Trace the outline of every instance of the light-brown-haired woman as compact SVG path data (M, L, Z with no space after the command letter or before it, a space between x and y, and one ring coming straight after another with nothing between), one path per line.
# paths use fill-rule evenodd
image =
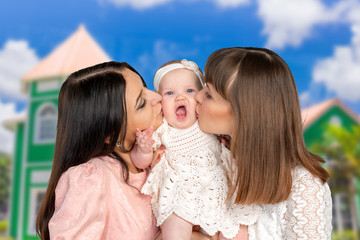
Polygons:
M196 95L199 124L202 131L210 133L227 135L231 137L230 148L234 159L233 163L235 167L231 178L235 181L231 193L235 198L235 202L239 204L255 204L261 206L262 212L254 225L248 226L248 236L249 240L258 239L331 239L331 231L332 206L330 190L327 183L329 176L321 164L325 162L322 158L309 152L306 148L304 142L301 116L296 85L290 69L283 59L272 51L262 48L247 48L236 47L217 50L209 56L205 66L205 77L206 87Z

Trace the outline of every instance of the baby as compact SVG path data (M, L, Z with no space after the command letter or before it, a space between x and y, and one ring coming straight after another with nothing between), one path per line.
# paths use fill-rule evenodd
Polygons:
M157 221L157 225L161 225L163 239L190 239L193 225L199 225L203 233L213 236L219 231L227 238L235 237L241 224L249 225L256 221L249 212L255 210L250 206L243 206L230 204L231 201L226 201L228 193L227 171L230 171L229 163L231 156L230 152L224 145L220 144L216 136L202 132L199 128L195 110L196 104L195 95L204 85L202 72L195 62L184 60L171 61L159 68L154 77L154 90L162 95L162 109L164 117L164 122L154 133L152 126L144 131L137 130L137 143L131 153L132 160L137 168L145 168L149 166L153 156L153 147L159 147L162 143L166 149L160 161L151 171L141 191L142 193L152 196L152 208Z

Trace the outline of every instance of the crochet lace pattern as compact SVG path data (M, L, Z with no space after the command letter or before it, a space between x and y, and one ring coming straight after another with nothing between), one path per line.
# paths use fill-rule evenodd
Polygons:
M227 201L228 187L227 176L231 160L231 155L229 150L225 146L221 145L215 135L204 133L199 129L198 122L186 129L178 129L171 127L164 119L164 123L154 132L153 137L155 141L155 146L165 145L166 149L160 161L151 171L141 191L145 194L152 196L152 206L154 214L157 220L157 225L161 225L167 217L174 213L195 225L200 225L201 228L210 235L213 235L220 230L226 238L231 238L235 237L239 230L240 224L248 225L255 223L261 211L260 206L246 206L231 204L234 200Z
M249 240L263 239L266 240L278 240L283 239L292 240L303 239L330 240L332 228L331 222L332 218L332 206L331 193L327 183L323 184L319 178L313 176L309 171L302 167L295 167L292 172L293 183L291 192L288 199L280 203L273 205L269 204L261 206L263 210L256 223L248 227L249 236Z

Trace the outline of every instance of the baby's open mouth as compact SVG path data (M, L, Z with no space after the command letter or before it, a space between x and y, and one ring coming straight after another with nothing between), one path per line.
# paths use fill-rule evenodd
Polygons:
M179 117L186 117L186 107L182 105L180 106L176 109L176 116Z

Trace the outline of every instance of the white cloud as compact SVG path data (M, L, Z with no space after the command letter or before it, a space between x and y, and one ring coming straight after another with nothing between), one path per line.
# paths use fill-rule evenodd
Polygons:
M4 121L12 118L20 114L16 112L15 107L15 103L4 103L0 101L0 152L4 152L8 154L13 154L14 140L14 133L10 131L4 127Z
M335 47L334 53L331 57L318 61L315 66L313 72L313 78L315 82L325 84L327 89L336 93L338 97L354 102L360 101L360 22L352 26L353 35L351 44L348 46L339 46Z
M14 137L14 133L4 128L4 121L19 115L16 111L16 102L25 102L26 96L21 93L21 78L32 68L37 64L39 60L35 53L35 51L29 47L27 41L21 40L8 40L0 50L0 151L5 152L9 154L13 154ZM6 99L6 103L1 100L2 99Z
M301 93L299 93L299 99L301 108L304 109L309 107L313 105L324 101L325 100L331 99L337 97L336 93L332 91L327 91L324 83L311 82L307 90Z
M0 97L15 100L24 100L25 96L21 92L20 80L30 69L34 67L37 62L39 61L36 55L34 50L29 47L27 42L23 40L8 40L0 51Z
M307 92L304 92L300 94L299 93L299 97L300 105L302 109L307 107L307 106L311 105L312 101L311 103L311 96L309 91L305 91Z
M174 59L177 54L180 50L178 45L174 43L168 42L161 40L157 40L154 44L153 50L151 54L146 53L140 57L140 60L142 64L146 66L147 65L151 64L152 66L155 62L156 65L162 64L166 62Z
M215 3L221 7L226 8L238 7L240 6L249 4L252 1L250 0L214 0Z
M297 47L307 38L311 36L314 25L340 21L345 13L353 3L353 0L341 1L330 7L326 6L319 0L258 0L258 14L264 23L264 27L262 33L268 36L266 47L271 48L283 48L288 45Z
M352 23L360 23L360 2L354 0L349 3L350 7L349 8L349 12L347 16L348 21Z
M139 10L152 7L173 1L171 0L105 0L107 1L114 4L119 7L130 6L136 9L140 9Z

